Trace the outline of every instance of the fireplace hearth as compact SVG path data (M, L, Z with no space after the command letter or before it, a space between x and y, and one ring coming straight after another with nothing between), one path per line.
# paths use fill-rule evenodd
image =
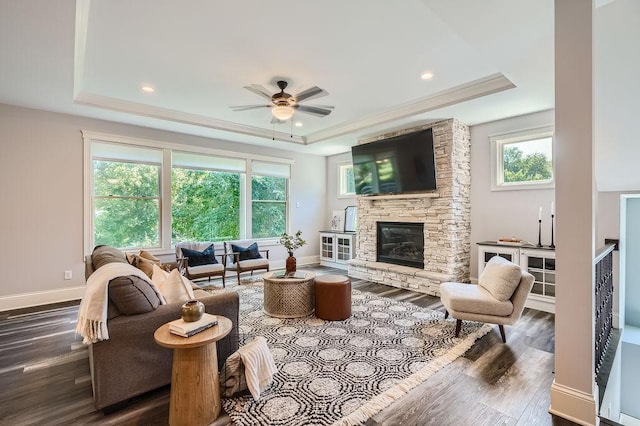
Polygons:
M377 246L377 261L379 262L395 264L424 269L424 225L421 223L399 222L377 222L377 230L376 234Z

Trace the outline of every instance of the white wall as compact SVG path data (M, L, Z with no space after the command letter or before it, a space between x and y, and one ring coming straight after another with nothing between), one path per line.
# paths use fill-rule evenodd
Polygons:
M546 111L478 125L470 127L471 135L471 278L476 280L478 275L477 252L477 242L495 240L504 237L514 237L535 243L538 241L538 217L539 207L543 207L542 244L549 245L551 229L550 220L550 207L554 197L555 189L491 191L491 179L490 136L505 133L554 124L554 110Z
M84 291L83 238L83 144L81 130L89 130L167 142L209 147L234 152L242 152L294 159L291 201L293 205L292 230L301 229L308 245L296 251L296 258L309 258L320 255L318 231L326 226L326 161L324 157L216 140L61 114L16 107L0 104L0 193L2 200L0 211L0 233L2 240L0 247L0 258L4 259L7 272L0 277L0 310L53 302L81 297ZM276 261L283 260L286 254L285 249L278 245L271 248L270 258ZM72 270L72 280L64 280L64 270Z

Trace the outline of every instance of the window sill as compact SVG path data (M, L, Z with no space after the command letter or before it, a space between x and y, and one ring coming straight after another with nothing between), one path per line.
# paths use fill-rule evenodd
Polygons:
M501 185L497 185L493 184L490 191L506 191L529 190L536 190L555 189L555 182L548 182L550 183L530 184L521 184Z

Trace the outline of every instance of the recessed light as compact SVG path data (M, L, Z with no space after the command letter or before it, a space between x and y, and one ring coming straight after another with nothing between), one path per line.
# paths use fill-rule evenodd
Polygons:
M154 93L155 91L155 87L149 84L142 84L141 86L141 90L146 93Z
M302 127L303 125L304 124L300 121L296 121L294 125L297 127Z
M429 71L425 71L425 72L421 74L421 79L425 80L429 80L433 78L434 76L433 72Z

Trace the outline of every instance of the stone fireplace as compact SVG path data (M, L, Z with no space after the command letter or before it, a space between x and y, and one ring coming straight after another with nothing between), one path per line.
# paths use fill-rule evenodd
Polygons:
M444 121L391 133L360 141L364 143L428 128L433 130L436 167L437 191L433 193L406 194L357 197L358 227L356 237L356 257L349 262L349 276L439 296L439 283L447 281L468 282L470 270L470 135L468 126L454 119ZM423 229L422 245L413 237L405 245L393 246L393 240L380 247L377 237L379 223L407 223ZM413 257L418 257L422 246L422 260L410 265L406 263L389 262L389 258L395 258L397 254L403 251ZM393 254L388 254L385 249L398 248ZM403 233L396 230L395 234Z
M377 262L387 263L407 266L424 269L424 228L421 223L401 222L377 222L376 230L377 250Z

